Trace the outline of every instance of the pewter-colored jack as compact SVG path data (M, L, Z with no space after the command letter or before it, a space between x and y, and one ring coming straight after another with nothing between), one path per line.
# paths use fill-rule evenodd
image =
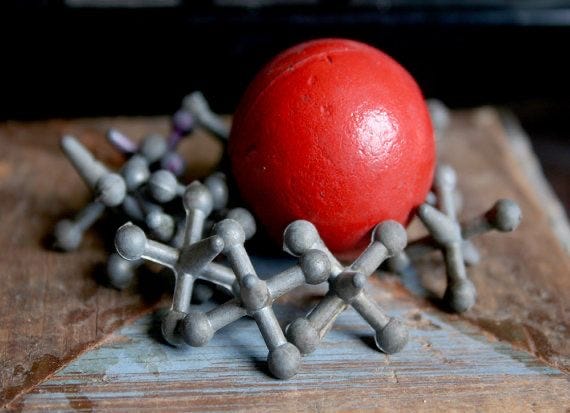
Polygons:
M232 271L220 264L212 263L213 259L221 252L224 246L223 239L217 235L202 240L203 228L206 217L211 213L214 201L208 189L202 184L196 181L187 187L183 197L183 201L186 214L186 222L183 245L179 249L148 239L142 229L130 223L123 225L117 232L115 242L117 250L122 257L128 260L137 260L141 258L158 263L172 269L175 275L175 286L171 308L163 320L162 331L165 339L174 346L182 343L177 333L178 323L189 311L194 281L198 278L204 279L220 285L232 293L236 291L235 277Z
M131 155L138 154L144 157L148 162L150 164L157 162L166 154L168 148L166 140L161 135L155 134L151 134L144 137L140 143L137 143L120 131L114 128L108 130L106 135L107 139L116 149L125 154Z
M228 140L229 132L229 128L225 122L217 115L211 111L208 103L201 92L197 91L190 94L183 99L182 106L172 117L172 128L168 140L168 150L161 160L161 167L170 171L177 176L181 175L185 169L186 163L182 156L176 150L176 148L184 137L189 135L196 127L202 127L224 141Z
M225 241L223 251L236 275L240 288L239 298L235 298L208 312L192 311L184 319L182 333L185 341L191 346L203 346L211 339L216 331L246 315L251 316L256 322L269 351L267 361L270 372L277 378L287 379L295 375L299 369L301 356L297 347L287 341L273 310L273 302L279 297L304 284L320 284L328 279L330 272L330 262L326 254L318 250L310 249L304 252L300 258L299 264L276 275L265 281L259 279L244 246L246 235L241 225L233 219L224 219L215 226L214 233Z
M338 316L350 305L362 316L375 331L375 340L378 348L385 353L394 353L400 351L408 342L408 330L398 319L387 316L384 312L364 291L366 280L387 258L403 250L407 237L404 228L396 221L386 221L376 226L373 232L371 244L364 251L349 267L345 268L337 261L322 241L314 225L307 221L295 221L286 228L284 236L284 248L297 256L312 248L323 251L332 262L332 269L329 292L309 313L306 317L297 319L288 326L286 331L288 339L304 354L312 353L333 325Z
M427 203L421 205L416 213L429 232L428 236L411 242L403 253L396 255L389 264L389 268L402 274L410 264L410 261L437 249L441 250L444 256L447 278L447 286L443 299L450 309L456 312L465 312L474 305L476 300L476 290L474 285L468 277L465 266L465 254L474 254L468 241L472 236L479 235L494 229L503 232L511 232L517 228L522 218L521 210L514 201L504 199L500 200L486 213L469 221L460 224L457 219L455 200L453 195L456 183L456 174L448 165L440 165L437 170L434 181L434 191L436 195L436 208Z
M154 237L159 241L168 242L170 246L180 249L184 246L186 227L182 221L175 223L173 217L165 213L160 206L143 199L139 193L136 197L139 201L136 205L140 211L137 216L141 216L138 220L144 223ZM250 239L255 234L256 228L255 220L250 212L243 208L225 209L228 199L228 190L225 175L220 172L216 172L205 178L203 186L197 182L190 185L209 191L212 202L212 211L216 211L224 216L237 220L242 226L246 234L246 239ZM124 288L129 285L135 273L134 271L141 263L127 261L119 256L111 255L107 266L109 279L112 285L120 289ZM195 241L202 239L204 235L209 233L213 224L209 223L204 218L204 223L198 222L196 232L192 236ZM200 293L193 296L199 295L202 299L213 294L213 290L206 282L200 285Z
M95 200L86 206L83 210L79 212L73 220L62 220L56 226L54 231L55 241L55 246L67 252L79 248L84 232L96 222L103 214L106 208L112 208L122 206L128 197L130 192L134 191L144 184L150 175L147 162L140 156L136 155L130 158L121 169L120 174L112 172L102 163L96 159L91 152L74 137L67 135L62 138L61 143L62 149L78 173L93 192Z
M227 141L230 133L230 129L220 116L213 112L204 96L201 92L197 91L185 97L182 104L183 108L190 112L198 126L202 127L222 140Z

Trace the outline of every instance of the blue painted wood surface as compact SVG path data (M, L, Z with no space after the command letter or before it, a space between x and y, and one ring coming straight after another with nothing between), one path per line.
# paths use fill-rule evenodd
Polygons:
M318 350L304 359L299 375L289 381L279 381L269 375L265 366L267 350L254 321L246 317L223 329L203 348L173 348L161 342L158 332L158 314L149 315L122 329L101 346L83 355L23 397L18 406L27 410L64 409L101 409L140 408L179 410L327 410L365 408L388 408L437 409L441 407L503 409L563 408L570 406L570 383L564 374L542 363L528 353L515 350L508 344L489 340L476 328L453 316L438 312L418 300L402 299L400 282L394 276L371 279L369 290L390 314L404 319L410 328L411 343L400 353L388 356L377 351L372 341L372 331L354 310L350 309L343 313ZM283 325L306 312L324 288L306 288L296 292L293 299L277 305L276 312ZM257 261L256 265L261 273L270 273L288 265L290 261Z

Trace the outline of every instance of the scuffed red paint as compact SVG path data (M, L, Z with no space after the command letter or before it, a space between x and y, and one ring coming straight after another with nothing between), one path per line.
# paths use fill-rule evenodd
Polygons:
M242 196L278 245L284 226L296 219L308 219L316 225L324 241L334 252L343 253L361 248L368 242L370 230L380 221L391 219L407 224L411 211L424 200L432 180L435 158L433 130L422 94L414 80L398 63L382 52L364 44L340 39L323 39L302 44L287 50L270 62L257 76L247 90L236 112L229 143L229 151L233 171Z

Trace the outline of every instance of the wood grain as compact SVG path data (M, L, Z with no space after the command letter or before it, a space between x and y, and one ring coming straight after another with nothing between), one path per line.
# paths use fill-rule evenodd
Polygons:
M389 313L403 319L410 328L411 340L403 352L388 357L377 351L372 341L372 331L353 309L344 312L316 352L304 358L298 375L287 381L276 380L267 373L265 362L267 350L253 320L245 318L221 330L206 347L177 349L164 345L153 338L158 316L150 315L121 330L100 347L85 354L17 401L13 407L28 411L78 409L115 412L120 409L186 411L320 411L366 409L384 410L437 411L448 409L459 411L503 410L514 411L555 411L570 407L570 383L563 373L547 366L527 353L516 350L506 343L492 342L481 336L480 330L459 319L452 320L419 300L411 299L394 276L372 279L368 290ZM302 315L315 301L316 289L296 291L295 298L277 307L276 311L283 323Z
M32 123L10 122L0 125L0 229L0 261L2 265L2 287L0 291L0 406L37 384L86 349L101 341L112 331L153 308L161 296L161 292L140 284L125 292L120 292L101 285L104 274L103 266L109 249L115 223L110 219L101 222L88 232L82 246L77 252L65 253L55 252L49 248L49 236L57 220L74 213L89 200L89 191L59 150L58 140L64 132L74 134L110 166L120 166L122 157L103 139L106 129L111 126L118 128L134 138L141 138L143 134L153 132L166 133L168 125L166 118L141 119L118 119L75 120L71 121L60 120ZM209 170L222 153L219 144L199 133L194 139L184 142L183 149L191 164L190 173L196 175Z
M526 410L536 407L568 408L567 374L547 367L541 361L568 372L570 361L570 263L553 234L540 199L511 150L496 112L487 109L456 113L442 145L442 157L457 168L466 206L462 215L468 218L486 209L499 197L511 197L521 204L524 216L522 227L511 235L491 234L475 241L485 260L469 272L480 293L476 307L461 318L437 310L437 299L445 287L440 255L427 256L418 268L420 279L404 278L402 283L393 277L384 278L374 291L390 311L403 316L419 336L403 354L386 358L342 328L353 322L366 330L360 321L348 317L332 335L330 351L305 359L306 365L297 382L273 382L259 368L263 347L249 324L240 324L249 334L230 329L205 350L176 353L149 337L150 318L145 318L113 337L108 334L160 305L161 292L141 285L121 293L100 285L95 267L105 261L107 241L100 236L113 221L107 221L90 231L80 251L68 255L47 250L45 237L58 219L80 207L89 197L86 189L57 148L58 137L65 132L75 134L109 164L120 165L120 157L101 139L107 127L114 126L137 138L150 131L166 132L167 118L102 119L0 124L0 223L3 229L0 239L3 287L0 291L0 371L2 404L30 409L128 407L144 401L144 406L157 409L166 406L221 409L248 408L257 403L257 409L285 407L307 410L364 407L436 409L431 401L451 407L480 406ZM194 176L206 171L219 157L221 147L201 135L184 145ZM154 372L111 374L104 353L115 349L118 368L132 362L130 354L142 353L148 347L140 366L151 365ZM108 339L107 345L88 352L40 387L34 387L87 350ZM173 377L168 376L160 362L162 356L172 360ZM436 353L430 356L430 343L423 349L421 340L439 340ZM285 314L298 314L302 309L283 303ZM540 360L512 348L498 339L532 353ZM227 344L235 340L245 340L235 349ZM311 297L297 303L305 310ZM444 359L454 356L457 362L446 365ZM228 388L211 387L218 380ZM391 365L400 360L397 371Z
M552 225L564 225L564 222L550 222L547 213L547 200L540 197L528 178L524 168L515 157L496 111L488 109L455 114L450 129L441 142L441 158L456 168L459 175L459 188L465 197L463 217L472 217L491 207L495 200L501 198L511 198L520 204L523 214L523 222L515 232L510 234L492 233L473 240L484 256L481 264L467 271L478 289L478 304L464 316L497 338L529 351L552 365L570 372L570 259L551 229ZM418 265L422 285L438 298L442 295L444 287L444 269L441 264L441 254L433 254Z

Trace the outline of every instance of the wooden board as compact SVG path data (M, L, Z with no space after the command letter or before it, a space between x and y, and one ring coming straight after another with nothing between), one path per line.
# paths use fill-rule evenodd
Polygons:
M156 317L150 315L121 330L102 346L85 354L20 399L13 407L37 411L75 409L109 410L132 409L232 411L321 411L363 409L425 410L454 409L459 410L555 410L570 406L570 384L565 374L543 364L527 353L515 350L508 344L490 341L481 335L480 330L459 319L453 320L434 311L419 300L410 299L393 276L372 281L369 290L391 315L400 316L410 327L411 340L403 352L389 356L376 351L371 330L352 308L345 312L317 351L303 359L301 372L289 381L278 381L268 374L265 365L267 350L253 320L244 319L221 330L206 347L175 349L156 341L149 332L157 330ZM281 320L286 322L304 314L307 305L314 303L315 291L297 293L295 304L289 302L275 309Z
M563 251L560 241L553 233L552 227L561 227L565 225L561 217L552 222L548 213L550 200L532 184L528 172L528 158L523 158L521 163L504 129L496 111L489 108L455 115L451 129L441 143L441 158L457 169L459 174L459 188L465 197L463 217L475 216L488 208L499 198L510 198L520 204L523 214L523 222L515 232L510 234L493 233L474 240L483 257L481 264L469 270L471 277L477 288L479 294L477 305L464 317L500 340L505 340L520 348L530 351L538 357L563 370L570 372L570 256ZM427 259L419 266L423 285L437 296L442 296L444 275L440 254L435 254Z
M0 126L0 222L5 230L0 236L3 288L0 292L0 372L3 404L34 409L107 407L112 410L122 406L175 407L186 409L190 406L218 409L278 407L316 409L320 408L385 407L434 408L440 404L494 408L568 407L568 385L570 322L570 263L552 232L543 203L514 155L496 113L487 109L455 114L441 149L443 158L457 168L465 198L464 217L478 214L500 197L511 197L521 204L525 218L520 230L510 235L491 234L476 241L485 261L469 272L480 293L476 307L461 317L440 312L429 297L440 295L444 287L441 259L437 254L426 258L418 269L422 279L405 279L403 283L420 296L414 296L394 277L385 278L372 290L391 312L403 316L412 328L412 343L402 354L386 358L357 337L368 330L353 314L347 313L323 350L304 360L303 372L293 381L282 383L269 379L262 369L263 346L248 321L223 331L210 348L178 352L156 342L148 333L149 316L113 335L108 334L160 305L159 294L144 298L136 288L122 293L100 286L93 275L94 265L104 263L105 247L96 230L91 230L81 251L67 255L46 250L43 240L58 218L82 205L88 193L57 149L57 139L62 132L74 132L110 164L119 165L120 158L101 140L104 130L111 124L134 136L166 129L166 119L107 119L40 122L33 124L10 123ZM219 156L219 146L200 136L185 148L197 173L208 168ZM301 308L283 304L284 314L300 314ZM105 340L106 344L69 363L75 357ZM495 340L499 339L534 354L538 359ZM33 387L66 365L65 369L40 386ZM114 352L115 371L105 354ZM355 337L347 325L356 322ZM308 300L301 300L303 311L309 304Z
M109 220L100 223L88 232L81 248L74 253L62 253L51 250L49 236L57 220L72 215L88 201L90 193L59 149L59 140L63 133L75 134L103 161L112 167L122 164L121 156L104 140L104 133L111 126L116 127L135 138L141 138L143 134L153 132L166 133L168 127L167 118L140 119L101 119L28 123L10 122L0 125L0 242L0 254L2 286L0 293L0 406L32 387L82 352L102 340L112 331L153 308L162 294L141 285L123 293L101 285L107 253L111 245L113 223ZM221 155L221 147L213 140L199 133L193 141L185 142L183 148L192 166L190 173L197 174L208 171ZM108 234L106 240L101 234Z

